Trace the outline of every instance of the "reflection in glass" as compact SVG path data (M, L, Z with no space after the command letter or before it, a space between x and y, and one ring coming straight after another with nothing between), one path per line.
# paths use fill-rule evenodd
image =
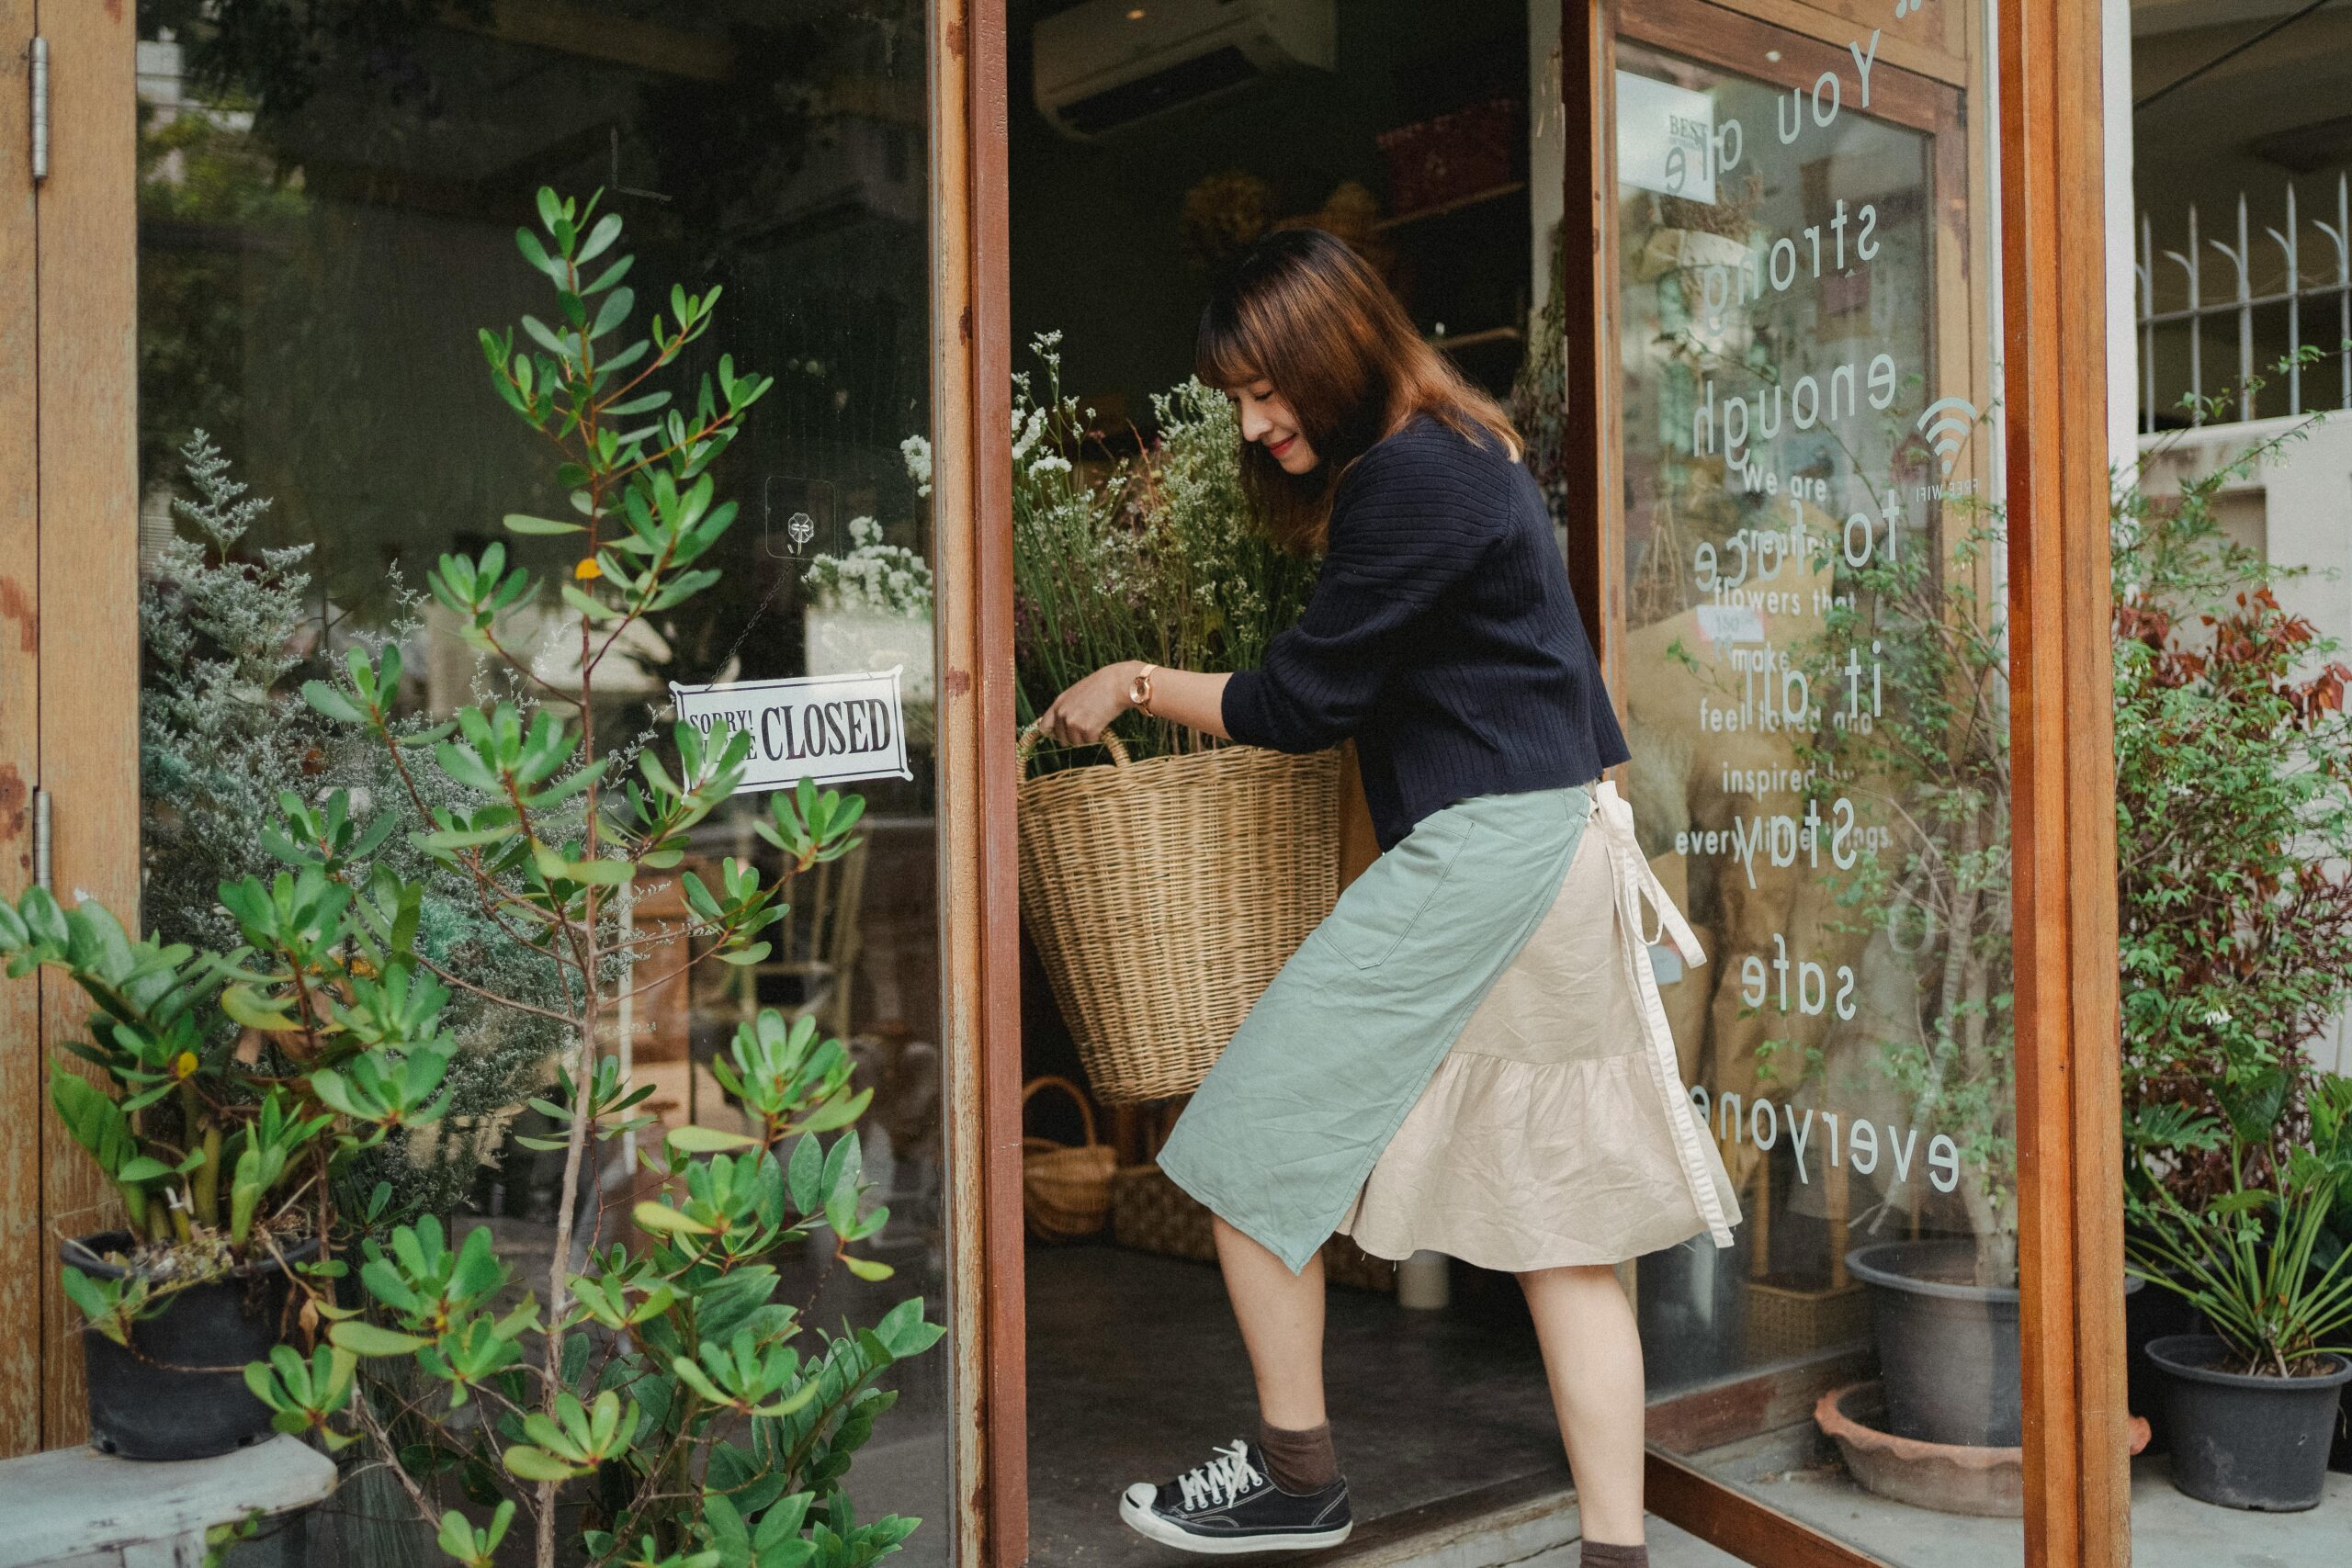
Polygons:
M307 716L295 692L350 646L395 640L405 657L404 710L427 718L503 689L422 589L439 556L503 542L542 580L570 575L565 540L503 536L503 514L566 515L548 462L492 391L475 332L548 307L513 238L541 184L602 200L626 219L646 314L672 281L726 297L709 347L777 379L718 471L743 513L720 548L721 584L650 626L599 673L601 730L650 735L673 683L903 668L914 778L858 784L870 807L864 849L802 879L772 954L743 969L707 964L638 998L602 1047L629 1055L662 1125L741 1123L708 1065L752 1009L774 1007L843 1037L875 1100L862 1125L866 1176L893 1217L873 1248L898 1274L873 1285L830 1268L825 1246L783 1264L790 1298L818 1318L868 1322L906 1294L944 1312L938 914L932 767L925 7L899 0L854 7L619 4L288 6L256 0L141 0L139 60L141 530L147 693L143 756L147 918L172 936L220 942L217 882L276 869L251 830L280 788L369 787L368 762ZM562 1157L519 1145L560 1043L528 1020L458 1009L474 1069L446 1134L389 1172L459 1226L490 1224L516 1262L546 1245ZM946 1358L933 1354L901 1368L899 1404L857 1461L859 1512L921 1516L911 1560L944 1562L948 1550ZM675 883L645 883L627 917L650 942L640 974L664 976L687 955ZM576 626L551 607L518 615L512 636L535 674L560 682L578 658ZM684 870L774 853L751 834L752 796L704 829ZM610 1233L639 1180L616 1143L598 1177ZM473 964L512 963L488 933L457 936ZM212 450L200 485L185 450L200 431Z
M1739 1430L1662 1420L1703 1468L1894 1561L1953 1526L1921 1506L1968 1512L2002 1498L1944 1495L1894 1460L1889 1436L2002 1450L2019 1443L2010 983L2007 718L1997 517L1984 505L1983 377L1963 324L1967 229L1934 120L1861 113L1856 62L1844 60L1840 92L1759 79L1622 42L1619 50L1619 320L1624 432L1624 623L1619 675L1645 852L1700 931L1711 961L1697 970L1657 960L1694 1103L1716 1138L1749 1216L1733 1254L1686 1247L1643 1261L1640 1297L1655 1399L1748 1379L1762 1415ZM2020 1549L2014 1521L1969 1523L2003 1557Z

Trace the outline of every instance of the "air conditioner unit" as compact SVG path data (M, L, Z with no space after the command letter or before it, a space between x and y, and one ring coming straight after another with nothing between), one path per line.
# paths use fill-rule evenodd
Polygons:
M1153 116L1238 88L1271 73L1295 68L1334 69L1336 62L1334 0L1091 0L1040 19L1034 28L1034 96L1037 107L1065 136L1091 140Z

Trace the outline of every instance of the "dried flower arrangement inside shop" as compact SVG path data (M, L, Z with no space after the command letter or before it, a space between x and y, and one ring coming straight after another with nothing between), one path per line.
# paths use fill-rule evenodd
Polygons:
M791 878L851 849L863 802L806 785L774 796L757 830L781 859L777 876L734 859L697 871L687 835L734 793L749 738L678 727L670 748L625 753L596 731L595 671L632 626L715 583L709 553L735 519L710 471L768 384L725 358L676 398L656 379L708 331L718 299L673 288L640 339L621 334L636 310L618 217L544 190L520 251L554 288L557 319L481 338L497 393L554 448L575 517L507 516L513 533L577 540L578 564L558 589L581 637L577 684L557 689L514 655L501 626L537 587L499 546L442 558L429 586L477 650L508 666L526 695L459 710L454 723L420 730L394 712L401 669L396 644L352 649L342 678L304 684L311 707L378 748L406 805L285 794L261 844L282 866L220 886L237 944L223 951L130 935L93 902L66 910L39 888L0 913L0 945L16 975L50 965L72 975L94 1003L85 1077L64 1064L51 1076L57 1111L119 1191L131 1230L88 1243L73 1290L99 1346L128 1341L151 1393L174 1378L220 1379L249 1393L262 1427L371 1445L451 1558L487 1564L521 1510L538 1562L864 1565L897 1549L916 1521L854 1518L842 1477L891 1398L876 1377L939 1337L918 1300L801 1349L798 1310L775 1300L778 1248L827 1229L826 1257L867 1280L889 1270L848 1250L882 1229L888 1212L865 1209L854 1122L865 1107L842 1045L767 1012L740 1031L718 1073L752 1130L675 1129L651 1160L663 1188L633 1212L641 1240L581 1235L580 1178L599 1145L646 1123L616 1060L594 1055L648 942L615 919L616 903L653 874L677 876L699 950L735 964L764 958ZM345 1177L374 1147L448 1113L453 994L540 1019L565 1046L545 1111L566 1168L545 1293L515 1296L487 1228L452 1237L433 1216L390 1224L386 1188L349 1203ZM465 888L476 912L554 978L537 1000L494 994L424 940L427 891L385 848L414 818L413 847ZM202 1288L223 1292L217 1314L286 1340L236 1373L191 1303ZM213 1393L212 1442L243 1440L244 1413ZM491 1512L481 1525L446 1506L445 1479Z
M1012 431L1015 645L1019 716L1024 727L1067 686L1105 664L1133 658L1180 669L1234 670L1256 666L1270 637L1298 618L1313 584L1314 563L1280 551L1256 525L1240 484L1238 434L1230 401L1197 379L1152 398L1156 438L1132 459L1088 461L1090 412L1061 388L1059 333L1047 333L1033 345L1043 370L1042 390L1026 374L1015 377ZM1134 716L1119 727L1130 753L1140 758L1195 749L1201 738L1169 722Z

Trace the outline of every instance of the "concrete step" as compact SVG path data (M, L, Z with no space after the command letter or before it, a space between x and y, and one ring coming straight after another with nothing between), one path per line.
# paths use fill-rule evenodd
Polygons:
M1582 1530L1574 1490L1547 1476L1506 1483L1397 1513L1360 1527L1344 1548L1316 1559L1322 1568L1577 1568ZM1653 1568L1736 1568L1741 1561L1652 1516L1645 1528Z

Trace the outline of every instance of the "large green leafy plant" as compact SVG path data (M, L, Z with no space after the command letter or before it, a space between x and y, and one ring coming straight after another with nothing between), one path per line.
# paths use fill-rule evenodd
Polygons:
M646 1124L630 1112L647 1095L593 1049L633 988L635 958L660 937L632 934L616 907L648 874L677 875L696 947L724 963L759 962L793 876L851 851L863 802L808 786L773 796L759 827L779 870L727 859L710 882L684 866L690 833L734 794L750 739L677 726L672 749L619 756L596 733L595 673L635 622L683 604L717 581L710 552L735 519L710 471L769 383L721 358L680 398L662 381L710 326L718 299L675 289L639 338L619 218L544 190L520 251L554 290L556 318L481 336L497 392L551 446L571 517L507 516L511 532L576 542L577 562L557 589L579 632L578 683L552 686L510 649L502 622L540 590L500 545L441 559L429 586L474 647L511 668L520 694L423 730L397 715L398 647L353 649L342 679L303 688L325 719L374 739L422 827L414 846L468 889L480 917L554 976L551 996L502 997L420 942L424 889L377 852L401 820L392 810L356 811L348 792L284 796L266 845L283 869L221 885L239 944L220 953L130 936L94 903L65 910L38 888L0 914L0 945L16 975L44 964L69 972L93 1000L88 1080L62 1065L52 1079L58 1113L116 1186L134 1229L125 1285L73 1285L95 1328L119 1334L171 1287L314 1239L321 1255L297 1273L323 1343L281 1348L246 1378L283 1430L317 1432L331 1448L369 1440L450 1556L487 1564L520 1511L532 1521L535 1561L624 1562L670 1568L857 1568L895 1550L915 1521L855 1519L842 1480L891 1396L877 1380L938 1338L913 1299L870 1325L803 1341L799 1310L778 1301L777 1253L823 1230L842 1266L871 1280L889 1270L848 1250L888 1221L865 1206L854 1122L866 1106L842 1045L769 1012L740 1030L718 1075L745 1110L747 1132L677 1128L649 1160L664 1186L634 1211L638 1241L582 1235L582 1176L595 1145ZM371 1145L446 1114L453 992L541 1019L567 1042L567 1065L540 1109L555 1122L566 1168L543 1292L522 1293L485 1228L453 1237L432 1217L379 1231L377 1213L336 1210L337 1174ZM444 1506L446 1479L489 1513L480 1525Z
M2352 720L2344 700L2352 677L2336 647L2277 599L2272 583L2285 574L2226 536L2215 511L2221 495L2301 431L2299 426L2156 498L2135 488L2120 500L2114 518L2116 745L2125 1115L2154 1129L2177 1110L2216 1124L2234 1122L2227 1105L2253 1094L2272 1099L2259 1137L2179 1146L2163 1168L2169 1188L2188 1202L2271 1182L2310 1132L2312 1069L2301 1049L2352 999Z
M353 857L351 879L364 885L377 861L421 886L416 947L493 995L530 1005L512 1009L469 989L455 992L442 1016L444 1034L454 1043L447 1075L447 1111L434 1122L405 1127L348 1164L343 1195L353 1198L388 1181L387 1213L396 1218L451 1206L509 1111L537 1088L560 1041L558 1022L544 1010L559 998L553 968L538 952L514 944L480 908L469 879L438 864L394 825L422 826L406 784L433 805L459 805L465 793L435 768L400 774L393 755L363 730L331 722L300 696L305 681L333 672L321 603L309 572L311 545L254 547L254 537L271 503L247 493L217 447L198 430L180 450L190 494L173 502L180 528L143 570L140 598L142 928L164 942L224 951L240 942L239 922L217 893L220 883L275 875L287 782L298 780L313 802L338 789L350 800L385 807L368 835L374 847ZM413 612L388 627L381 640L407 642L424 630ZM206 1033L212 1044L242 1031L235 1019L216 1012ZM404 721L407 734L429 728L421 716Z
M1907 1005L1879 1017L1876 1064L1911 1104L1917 1123L1952 1137L1958 1152L1955 1190L1975 1243L1977 1284L2006 1288L2018 1278L2010 874L2011 789L2006 615L1983 585L2004 544L1996 515L1969 527L1940 557L1931 547L1876 555L1861 568L1840 568L1838 599L1799 659L1815 693L1841 693L1849 670L1875 667L1882 692L1870 724L1824 722L1798 746L1800 760L1814 765L1815 803L1829 818L1841 794L1887 832L1888 847L1826 874L1844 930L1883 933L1908 969ZM1780 1060L1794 1048L1774 1043L1772 1070L1793 1077L1823 1069L1817 1055L1792 1070Z

